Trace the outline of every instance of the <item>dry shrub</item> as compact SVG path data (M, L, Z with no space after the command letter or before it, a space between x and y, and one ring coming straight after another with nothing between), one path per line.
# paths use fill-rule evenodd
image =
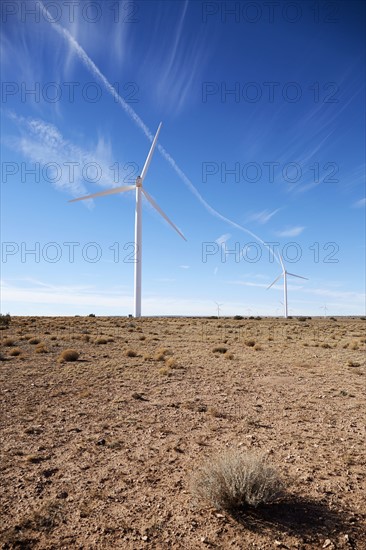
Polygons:
M10 356L19 356L21 353L21 349L16 347L12 349L9 353Z
M220 353L227 354L225 353L229 350L224 346L217 346L215 347L214 347L212 351L215 353Z
M41 343L36 346L35 351L37 353L48 353L48 351L46 347L45 348L45 344Z
M137 352L131 349L127 349L125 353L127 357L135 357L137 356Z
M167 358L165 357L169 352L170 351L166 348L159 348L156 352L154 356L154 359L158 361L163 361Z
M234 359L234 354L228 351L226 353L225 351L224 358L230 360Z
M251 339L249 339L244 342L246 346L250 347L254 347L255 345L255 340Z
M348 366L351 367L360 367L360 363L352 360L349 360L348 362ZM11 353L10 354L11 356Z
M159 373L162 375L169 376L171 375L171 369L165 366L166 367L162 367L159 369Z
M261 351L262 349L261 345L257 344L254 346L254 350L257 351Z
M40 343L42 341L39 338L33 337L28 340L29 344L35 345Z
M165 364L167 368L174 368L178 365L177 364L176 360L172 357L165 359Z
M96 344L101 345L107 344L107 339L102 337L100 337L95 340L95 342Z
M7 338L3 341L3 345L9 347L14 346L15 344L15 340L12 338Z
M267 464L264 457L255 453L235 450L226 450L208 459L197 471L192 480L192 490L195 495L213 505L217 508L229 511L233 511L244 506L251 506L255 507L261 504L270 502L277 498L283 490L284 486L275 469Z
M77 361L79 357L79 352L73 349L66 349L68 350L64 350L60 355L58 360L61 362L70 362Z

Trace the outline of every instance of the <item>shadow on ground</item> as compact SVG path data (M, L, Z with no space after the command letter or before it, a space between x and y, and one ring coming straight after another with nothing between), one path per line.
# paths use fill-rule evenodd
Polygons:
M304 538L304 539L321 536L326 538L331 535L336 535L342 533L348 533L356 527L351 525L346 513L330 509L325 503L292 495L286 499L267 505L263 505L255 509L247 510L238 512L232 515L233 519L245 527L255 532L273 532L273 530Z

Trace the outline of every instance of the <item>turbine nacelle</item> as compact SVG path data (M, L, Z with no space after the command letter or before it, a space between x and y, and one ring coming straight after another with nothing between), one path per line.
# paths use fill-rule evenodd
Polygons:
M137 186L135 187L142 187L143 180L142 180L141 176L138 176L136 179L135 185Z

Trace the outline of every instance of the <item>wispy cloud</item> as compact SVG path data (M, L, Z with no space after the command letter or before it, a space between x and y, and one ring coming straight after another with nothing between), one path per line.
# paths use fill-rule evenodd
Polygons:
M353 203L353 207L356 208L364 208L366 205L366 198L363 198Z
M166 110L176 115L189 103L189 99L194 96L190 93L194 85L198 82L204 66L212 49L208 47L208 30L201 27L187 39L187 31L188 25L192 28L193 19L188 20L190 8L189 1L174 3L163 3L161 11L156 18L159 31L159 40L153 41L144 65L144 72L150 75L149 79L155 89L155 101ZM171 21L177 21L173 25Z
M180 265L179 267L182 269L188 269L191 267L188 265Z
M304 284L297 285L290 283L287 289L321 297L343 300L347 303L351 303L355 305L365 304L366 294L353 291L331 290L327 288L310 288ZM226 281L227 284L249 287L268 288L268 284L252 282L253 281L237 280ZM283 290L283 284L279 283L271 287L278 290Z
M81 148L65 138L56 126L38 118L25 118L14 113L7 113L9 117L15 124L20 134L6 139L5 143L33 163L39 163L44 178L58 189L66 191L76 196L86 192L87 178L100 185L112 187L118 183L113 181L113 173L109 168L113 163L111 144L105 139L100 137L97 143L88 149Z
M6 308L8 303L12 303L12 313L19 315L41 314L66 315L84 314L92 312L103 314L121 315L129 313L132 309L133 299L131 292L118 286L112 287L106 290L93 286L82 287L78 286L50 285L37 281L32 286L29 282L25 285L20 282L16 283L1 280L2 306ZM208 300L177 298L173 296L163 296L155 294L145 294L144 299L144 315L169 315L173 312L177 315L209 315L212 311L212 302Z
M249 216L248 221L253 221L263 225L267 223L274 215L280 211L280 209L276 209L272 211L266 210L264 210L260 212L254 213Z
M225 245L227 241L231 238L231 234L227 233L225 233L216 239L215 242L220 246L221 246Z
M293 227L289 227L281 231L277 231L275 234L280 237L295 237L299 235L304 231L305 227L303 226L295 226Z

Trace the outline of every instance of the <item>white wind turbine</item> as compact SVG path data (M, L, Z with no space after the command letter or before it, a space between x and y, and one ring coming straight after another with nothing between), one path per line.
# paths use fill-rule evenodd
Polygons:
M326 304L325 305L320 307L320 309L323 309L324 311L324 317L327 317L327 314L328 308Z
M302 279L308 280L307 278L294 274L288 272L285 267L283 261L282 257L279 253L279 257L282 269L282 273L275 279L267 289L267 290L273 286L282 276L284 280L284 317L287 318L288 316L288 311L287 290L287 276L290 276Z
M147 171L150 164L162 124L160 123L154 138L143 168L141 175L137 177L134 185L123 186L110 189L105 191L100 192L68 201L73 202L90 199L97 197L119 193L134 190L136 191L135 224L135 248L136 256L134 274L134 317L141 317L141 289L142 255L142 192L150 203L159 213L175 230L185 241L186 239L182 233L166 215L143 187L143 182L146 176Z
M217 316L218 320L220 316L221 306L224 304L220 304L216 302L215 303L217 307Z

